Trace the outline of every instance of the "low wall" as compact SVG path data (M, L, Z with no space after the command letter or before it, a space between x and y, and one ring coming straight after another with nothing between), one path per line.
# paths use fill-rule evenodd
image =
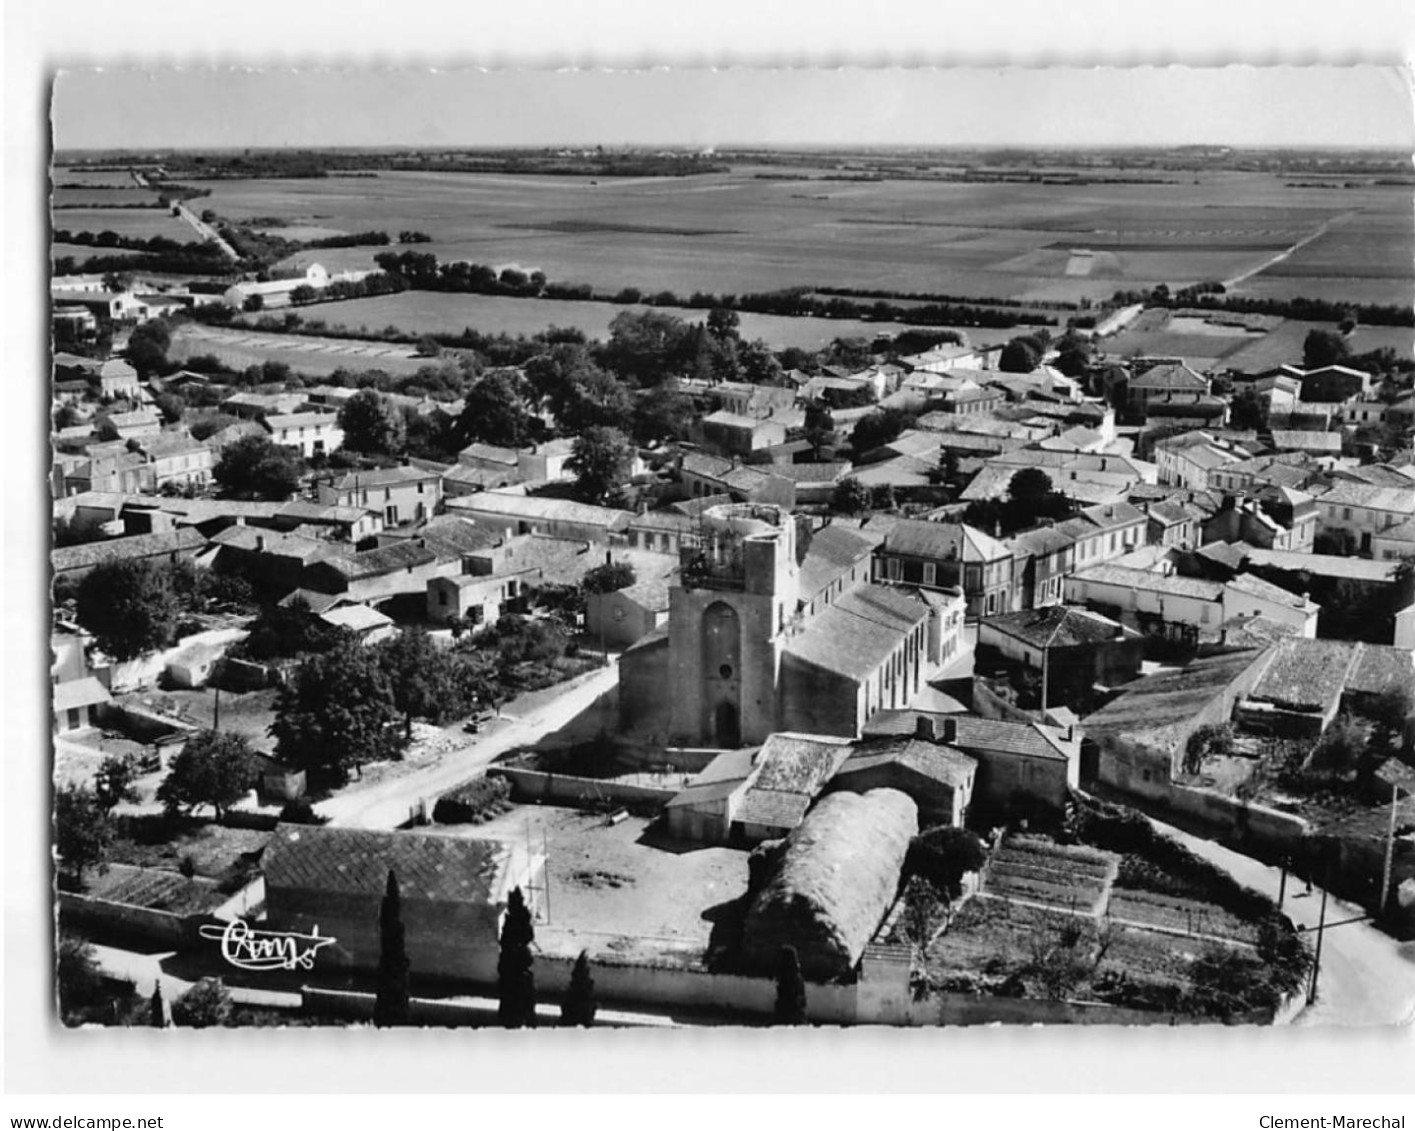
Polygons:
M541 802L575 807L586 805L587 799L594 803L607 802L625 805L664 805L676 795L678 790L635 785L607 780L509 767L492 767L486 776L503 778L511 784L513 801L522 802Z
M136 740L150 743L166 738L185 737L194 732L196 728L180 720L153 712L132 704L112 703L106 706L105 721L116 729L120 729Z
M940 1012L940 1024L947 1026L968 1026L994 1024L1055 1025L1162 1025L1166 1026L1208 1024L1214 1023L1194 1015L1130 1009L1090 1002L1052 1001L954 993L935 994ZM1259 1010L1237 1017L1232 1024L1269 1025L1274 1021L1274 1010Z
M59 892L59 916L85 925L171 947L183 947L197 942L199 926L211 918L205 913L183 915L67 892Z

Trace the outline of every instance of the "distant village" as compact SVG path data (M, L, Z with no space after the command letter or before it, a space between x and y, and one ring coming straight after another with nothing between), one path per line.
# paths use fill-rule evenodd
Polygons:
M1282 1022L1316 995L1312 886L1353 903L1390 935L1415 935L1415 404L1411 367L1356 366L1335 324L1269 371L1235 373L1178 356L1117 356L1106 349L1142 305L1055 337L1042 330L984 347L955 330L918 349L857 341L813 354L741 342L732 311L711 311L700 349L755 357L728 377L703 364L610 396L562 352L483 367L460 396L358 381L379 355L349 349L348 375L301 377L298 361L251 375L170 343L203 307L270 312L364 277L311 266L202 292L138 277L70 276L53 279L53 709L62 928L129 957L104 976L156 988L141 1006L159 1025L207 1006L242 1023L583 1024L591 984L600 1024L786 1023L883 1024ZM237 970L211 940L230 926L323 942L310 969ZM652 310L614 322L622 342L676 331ZM1227 870L1228 848L1282 876L1271 892ZM652 397L674 423L651 438L632 425ZM449 436L438 459L410 452L412 435ZM505 971L511 947L524 958L515 1011ZM456 365L457 349L443 346L426 364Z

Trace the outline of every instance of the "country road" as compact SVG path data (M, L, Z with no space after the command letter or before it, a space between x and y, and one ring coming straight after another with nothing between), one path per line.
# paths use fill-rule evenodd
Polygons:
M183 203L178 202L175 206L180 218L190 225L204 241L215 243L225 255L234 262L238 262L240 258L234 248L210 225L201 220L199 216Z
M1407 1025L1415 1020L1415 941L1401 943L1364 922L1350 922L1325 932L1317 1000L1298 1015L1293 1024L1357 1026ZM1248 887L1276 900L1279 893L1281 871L1237 852L1150 818L1158 828ZM1297 927L1316 927L1320 916L1321 891L1316 887L1307 895L1303 884L1289 877L1283 910ZM1365 912L1358 906L1330 896L1325 920L1329 924L1360 918Z
M363 788L355 786L318 805L318 811L330 818L330 825L368 829L392 829L407 821L413 808L423 799L432 800L440 793L462 783L509 750L533 744L590 706L598 697L613 688L617 680L617 659L613 657L610 666L582 676L550 701L522 715L502 715L509 725L502 725L492 734L476 737L467 736L466 745L454 750L433 766Z
M1324 221L1317 229L1290 246L1259 264L1227 279L1223 280L1223 286L1228 290L1284 261L1299 250L1323 235L1332 227L1350 219L1358 214L1358 210L1352 210Z

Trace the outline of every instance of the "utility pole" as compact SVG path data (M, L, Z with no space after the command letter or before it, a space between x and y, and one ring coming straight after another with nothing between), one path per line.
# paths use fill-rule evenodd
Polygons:
M1392 781L1391 810L1384 859L1380 898L1376 910L1378 917L1384 916L1392 880L1395 837L1396 833L1400 791L1400 786Z
M1307 999L1309 1005L1316 1001L1324 935L1328 893L1326 885L1329 881L1329 875L1323 880L1322 896L1313 967Z
M220 721L220 688L219 686L214 689L215 693L215 699L213 723L213 731L219 731Z

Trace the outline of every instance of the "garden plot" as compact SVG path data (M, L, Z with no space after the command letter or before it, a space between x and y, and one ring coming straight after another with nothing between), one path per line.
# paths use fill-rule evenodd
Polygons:
M1064 912L1014 903L1001 899L973 898L964 903L928 951L928 964L931 975L949 979L961 976L981 976L1002 978L1033 961L1039 945L1067 930L1082 932L1078 949L1093 951L1098 938L1096 923Z
M1146 891L1116 888L1112 891L1108 907L1108 915L1113 923L1146 928L1172 934L1203 936L1237 943L1256 944L1258 933L1256 925L1244 921L1219 907L1193 900Z
M1019 901L1090 915L1096 914L1103 906L1117 867L1116 858L1110 854L1078 846L1062 846L1039 838L1011 837L991 855L981 893L1000 899Z

